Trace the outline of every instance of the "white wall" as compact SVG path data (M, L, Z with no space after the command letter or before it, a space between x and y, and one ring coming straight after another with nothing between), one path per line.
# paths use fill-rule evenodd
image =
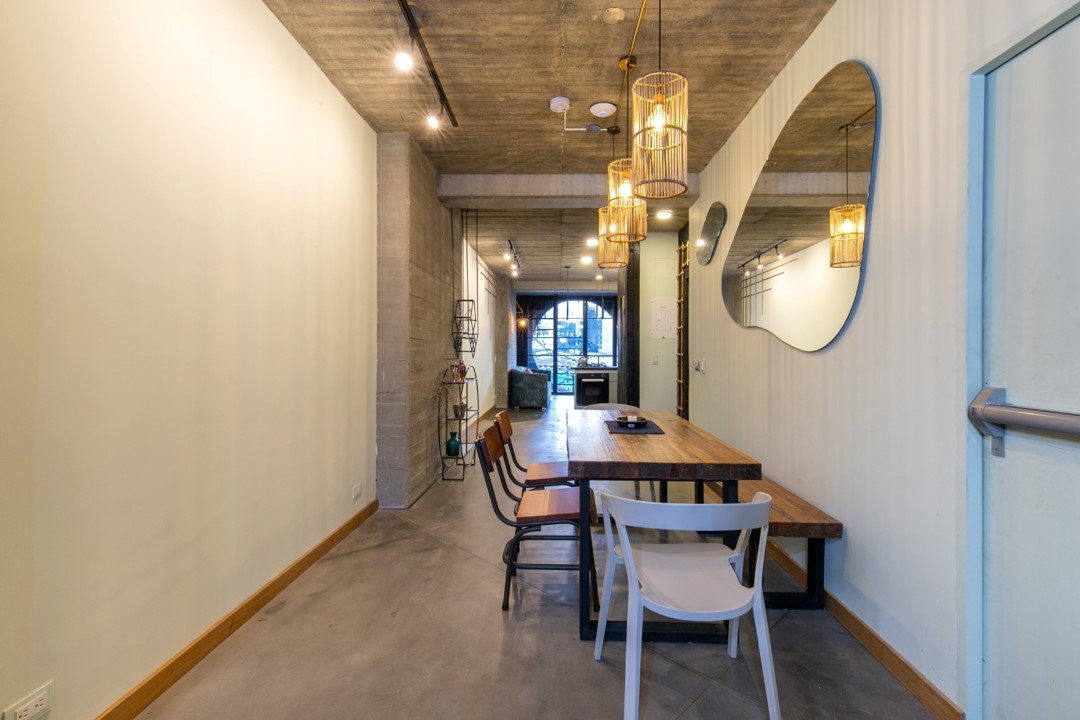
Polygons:
M495 406L495 368L496 324L506 320L501 308L496 308L496 282L489 267L481 259L478 265L476 251L465 242L463 256L462 277L468 276L468 284L459 291L459 297L475 299L478 316L478 337L475 353L462 352L462 358L465 363L473 366L477 376L477 406L482 414Z
M1049 0L839 0L701 175L701 198L691 210L690 237L696 237L710 203L723 200L731 216L713 265L691 267L691 357L705 357L707 373L691 375L692 419L763 461L763 471L845 522L845 539L827 544L828 589L961 706L968 704L965 569L965 497L967 481L967 332L981 311L967 308L967 249L966 227L968 88L970 74L999 50L1023 37L1045 18L1071 4ZM768 334L738 327L725 311L720 294L720 270L759 171L787 118L814 84L837 63L850 59L863 60L880 84L880 143L862 293L851 323L832 346L811 355L789 347Z
M662 338L654 338L652 333L654 301L659 301L669 306L677 295L678 234L670 232L650 232L647 239L638 245L640 252L640 280L639 402L641 408L673 412L677 411L677 335L673 333Z
M375 136L262 3L245 0L119 0L105 4L43 0L0 5L0 88L3 93L0 234L3 350L0 413L4 446L0 504L16 530L0 538L4 586L0 609L0 705L6 706L50 678L57 682L54 720L93 717L374 498ZM349 489L358 482L363 492L354 502Z

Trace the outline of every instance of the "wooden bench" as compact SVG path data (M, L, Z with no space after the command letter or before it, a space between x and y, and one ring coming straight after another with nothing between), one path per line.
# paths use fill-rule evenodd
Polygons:
M825 539L843 537L843 524L798 496L764 476L760 481L738 483L739 502L750 502L756 492L764 492L772 496L769 532L770 538L783 537L806 538L808 547L805 592L764 592L766 607L777 609L820 609L824 607L824 577ZM706 484L717 500L722 496L719 484L711 482ZM749 557L747 568L753 567L756 558Z

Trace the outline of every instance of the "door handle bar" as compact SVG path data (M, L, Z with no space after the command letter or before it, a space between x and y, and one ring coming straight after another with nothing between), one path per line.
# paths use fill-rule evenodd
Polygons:
M1011 405L1005 402L1005 388L986 387L981 390L971 402L968 409L968 418L973 425L982 435L991 437L991 454L1004 458L1004 439L1006 426L1046 431L1080 438L1080 414L1047 410Z

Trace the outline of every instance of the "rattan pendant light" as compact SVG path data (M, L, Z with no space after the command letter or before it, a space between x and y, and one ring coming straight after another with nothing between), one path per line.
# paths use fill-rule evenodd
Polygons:
M621 158L608 164L608 241L612 243L623 244L643 241L647 236L647 209L645 200L634 195L631 177L631 158Z
M634 195L649 199L665 199L679 196L686 192L688 184L687 150L688 82L684 75L660 69L636 80L633 85L633 131L632 182ZM662 30L662 0L658 4L658 67L662 69L661 54Z
M629 243L623 242L614 242L609 239L610 226L609 217L609 207L601 207L598 211L598 234L597 265L601 268L620 268L627 267L629 256Z
M612 134L612 161L608 166L607 176L608 182L608 223L606 235L609 243L623 244L643 241L647 236L647 208L645 199L634 195L632 177L632 160L630 156L630 139L627 135L627 157L614 159L615 140ZM630 97L628 75L632 60L626 57L624 69L626 73L626 103L627 125L630 121Z
M832 208L829 215L830 227L830 266L834 268L849 268L861 266L866 220L866 206L862 204L851 204L849 192L849 150L848 137L851 125L844 126L845 136L845 169L847 204Z

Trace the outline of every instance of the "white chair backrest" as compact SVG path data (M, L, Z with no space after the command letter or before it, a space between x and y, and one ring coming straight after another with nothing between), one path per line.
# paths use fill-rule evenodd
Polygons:
M655 529L714 532L739 530L740 534L734 551L736 556L743 557L754 529L760 531L756 540L756 561L753 570L753 587L760 592L765 555L764 546L767 539L772 497L766 493L757 492L750 503L715 504L681 504L645 502L606 494L602 494L602 503L605 510L605 528L607 538L611 538L611 518L617 523L620 542L629 581L636 588L639 580L627 528ZM612 543L609 539L608 552L612 551Z
M701 504L657 503L633 500L607 494L603 494L603 506L610 509L619 525L639 528L714 532L719 531L767 528L772 497L765 493L757 492L751 503L733 503L727 504L709 503Z

